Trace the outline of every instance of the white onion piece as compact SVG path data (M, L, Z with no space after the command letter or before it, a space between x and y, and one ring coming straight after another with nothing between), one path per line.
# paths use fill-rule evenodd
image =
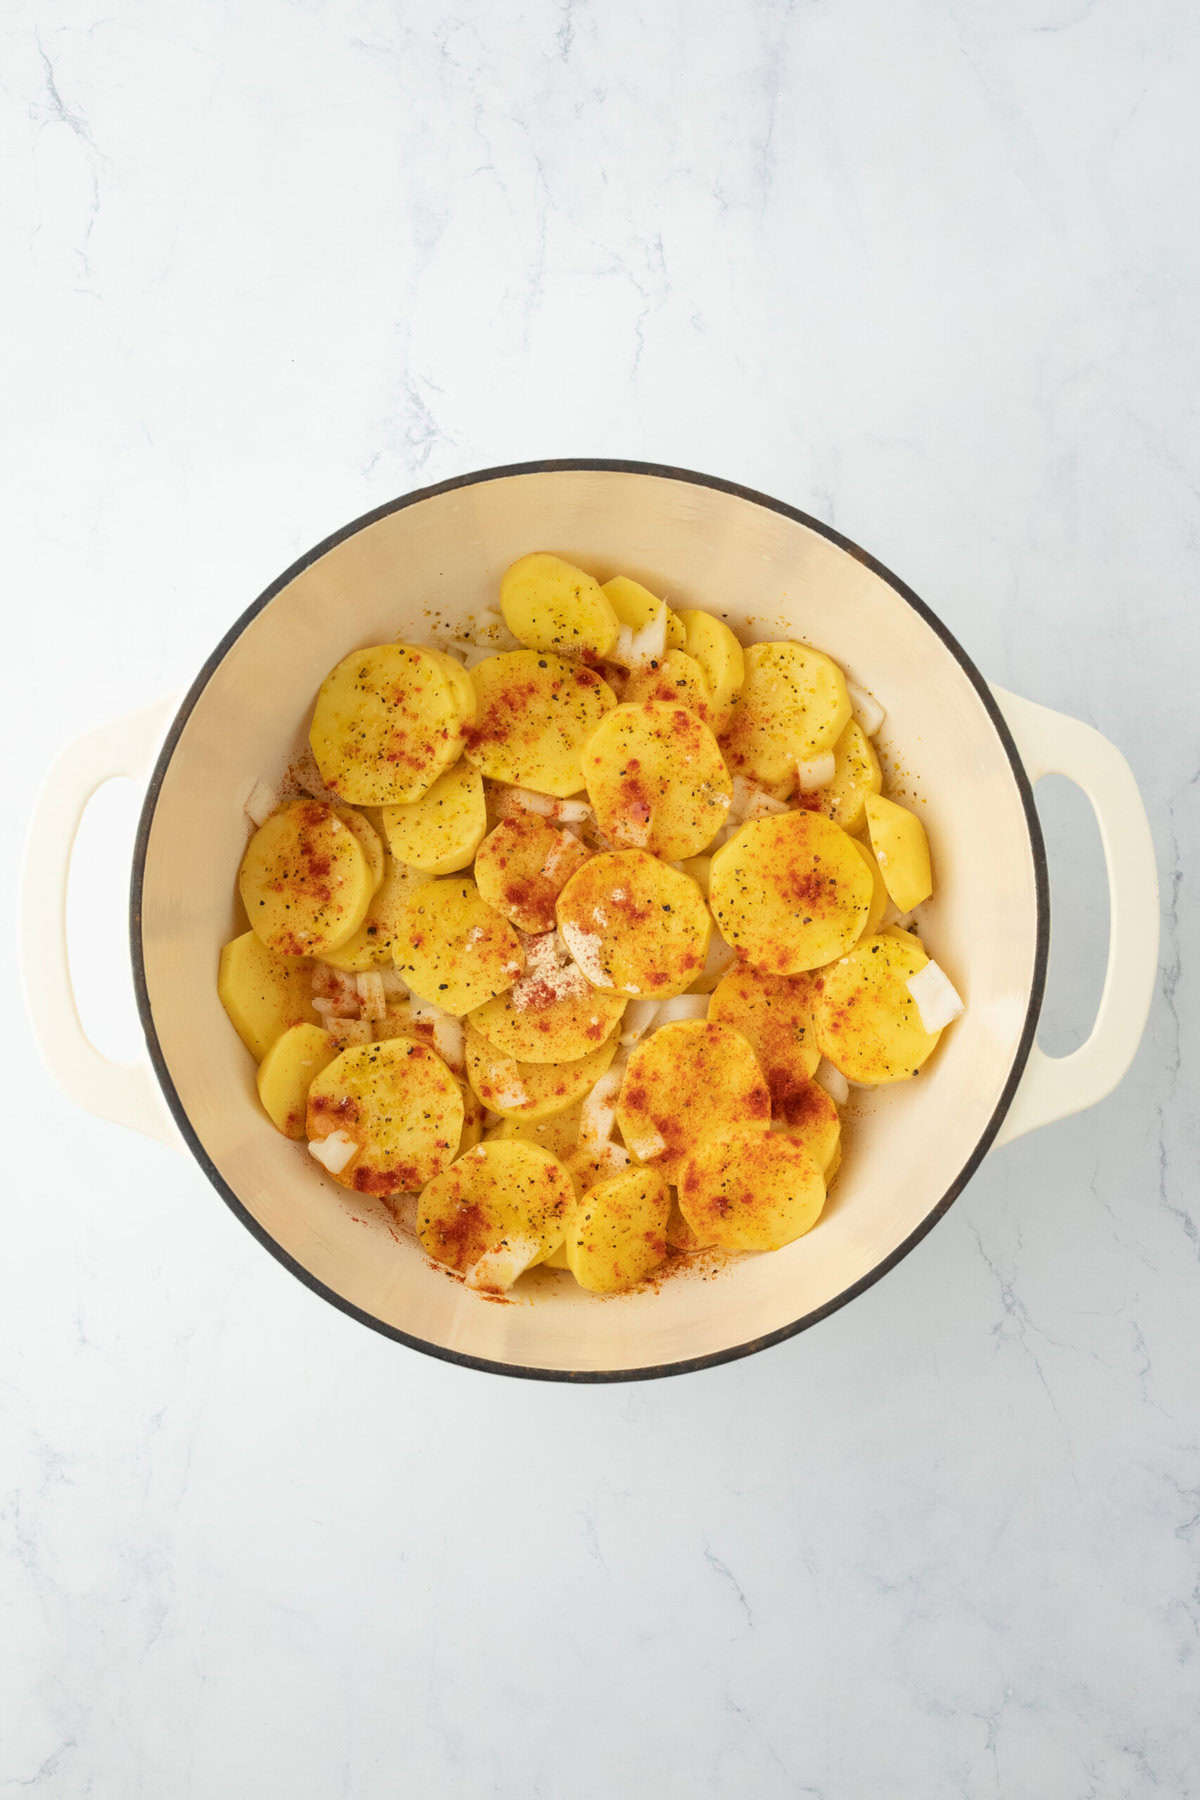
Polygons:
M760 817L777 816L792 810L789 803L778 799L765 790L759 789L752 796L746 808L743 821L748 822Z
M373 971L368 971L357 974L356 983L361 1013L363 1017L369 1020L380 1020L386 1015L386 999L383 983L379 974Z
M261 780L257 780L247 796L243 809L256 828L261 827L278 808L280 803L280 797L277 790Z
M582 1146L599 1148L611 1139L616 1119L616 1102L623 1076L623 1070L611 1068L597 1081L583 1102L580 1115L579 1141Z
M505 1084L493 1092L498 1106L504 1109L517 1109L526 1105L529 1098L528 1093L517 1075L506 1076ZM500 1118L504 1117L505 1113L501 1111Z
M408 993L407 985L394 967L384 967L378 971L385 995L393 999L406 997Z
M652 618L635 632L627 625L620 626L617 639L606 659L630 670L635 670L663 660L665 654L668 624L668 610L664 602L660 602Z
M331 1174L336 1175L342 1172L354 1155L358 1147L354 1140L346 1133L336 1129L332 1134L322 1139L309 1141L308 1146L309 1153Z
M707 1016L708 998L707 994L693 994L685 993L660 1002L656 1028L671 1023L703 1019Z
M541 1255L543 1246L537 1239L512 1236L503 1245L484 1253L466 1273L465 1279L467 1287L485 1291L505 1291Z
M622 1047L629 1048L638 1042L650 1028L659 1010L661 1002L651 999L634 999L628 1005L622 1019L622 1027L619 1041Z
M649 1161L663 1153L667 1147L665 1139L649 1124L643 1128L629 1127L622 1127L628 1149L642 1161Z
M849 1097L849 1084L845 1076L828 1060L823 1059L812 1077L823 1089L838 1107L845 1105Z
M596 1166L597 1171L603 1171L609 1175L614 1175L631 1166L631 1158L627 1149L622 1145L610 1140L594 1148L589 1148L591 1159Z
M829 785L834 779L836 771L836 764L833 752L829 751L819 756L796 763L799 791L806 793L813 792Z
M593 818L591 807L587 802L573 799L562 799L517 786L496 783L490 794L494 809L500 817L510 817L515 812L532 813L560 824L585 824Z
M465 1070L465 1034L462 1020L444 1013L441 1018L435 1020L433 1028L434 1048L451 1070L457 1074Z
M964 1011L964 1002L946 974L936 962L930 961L907 980L906 986L917 1006L924 1029L931 1034L941 1031Z
M850 699L856 721L867 736L873 736L880 729L886 718L885 710L873 696L854 684L847 682L847 692Z

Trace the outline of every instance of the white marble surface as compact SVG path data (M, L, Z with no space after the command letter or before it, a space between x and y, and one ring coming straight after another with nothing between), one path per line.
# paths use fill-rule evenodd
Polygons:
M1200 1430L1195 988L1197 831L1198 266L1194 184L1200 25L1188 0L859 0L723 5L250 0L242 6L11 2L0 17L6 639L4 859L13 867L39 769L70 734L183 684L237 611L300 551L352 515L422 482L503 460L579 453L670 460L761 486L825 517L876 552L935 605L995 680L1098 723L1127 750L1149 800L1161 859L1166 924L1160 991L1134 1072L1103 1108L996 1154L923 1247L875 1289L816 1330L750 1362L667 1383L583 1391L478 1377L402 1351L317 1301L254 1244L187 1161L70 1111L35 1064L21 1023L4 1040L7 1190L0 1387L0 1793L162 1800L184 1797L775 1797L1184 1796L1200 1791ZM1078 804L1047 791L1059 913L1045 1041L1061 1050L1085 1028L1104 926L1096 847ZM113 1042L130 1036L118 893L132 805L118 793L88 835L77 908L93 912L85 986Z

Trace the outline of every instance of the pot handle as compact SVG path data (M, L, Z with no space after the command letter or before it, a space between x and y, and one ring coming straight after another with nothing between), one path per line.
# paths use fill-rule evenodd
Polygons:
M1090 801L1101 835L1109 891L1110 927L1106 974L1094 1026L1086 1042L1070 1055L1051 1057L1034 1044L1016 1095L995 1139L997 1146L1098 1103L1118 1084L1132 1061L1145 1026L1156 977L1159 935L1159 907L1155 852L1146 811L1130 767L1118 749L1090 725L995 687L991 689L1006 719L1032 784L1051 773L1061 773L1078 785Z
M92 731L67 746L52 764L36 802L26 842L20 896L19 952L27 1007L41 1055L51 1075L74 1102L97 1117L122 1124L177 1148L180 1143L150 1069L142 1061L127 1066L104 1057L86 1036L78 1012L68 958L66 923L68 880L76 836L86 806L100 785L121 775L143 781L178 703L174 697Z

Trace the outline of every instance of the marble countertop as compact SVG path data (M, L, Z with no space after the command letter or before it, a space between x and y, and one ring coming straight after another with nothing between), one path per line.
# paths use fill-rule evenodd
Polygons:
M1104 1106L994 1154L931 1237L877 1287L811 1332L750 1361L667 1382L585 1391L477 1376L401 1350L320 1302L258 1248L186 1159L72 1111L36 1063L6 962L7 1216L1 1287L0 1794L162 1800L242 1795L603 1800L1183 1796L1199 1791L1200 1231L1195 982L1197 847L1198 260L1194 197L1200 22L1185 0L866 0L675 5L261 0L241 8L16 0L0 22L5 340L6 863L14 869L39 772L70 735L183 686L233 617L288 562L343 521L416 485L495 462L570 454L665 460L758 486L829 520L896 570L939 611L993 680L1101 726L1129 755L1152 812L1165 908L1160 988L1134 1070ZM1097 993L1106 925L1096 836L1077 794L1045 784L1057 923L1043 1043L1058 1051L1082 1040ZM86 825L73 898L84 1009L106 1046L134 1045L121 909L136 796L114 787Z

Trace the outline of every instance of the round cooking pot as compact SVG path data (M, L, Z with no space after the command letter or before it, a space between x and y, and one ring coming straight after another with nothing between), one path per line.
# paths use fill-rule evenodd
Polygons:
M854 1298L909 1252L950 1206L989 1148L1100 1100L1126 1071L1145 1023L1157 959L1157 883L1148 821L1127 763L1091 727L991 687L931 609L868 554L792 507L721 480L663 467L598 460L519 465L468 475L401 498L346 527L306 554L245 611L209 657L180 707L153 708L78 741L54 765L34 819L25 871L24 952L31 1012L46 1061L72 1098L94 1113L187 1146L233 1212L275 1256L325 1299L400 1343L477 1368L544 1378L603 1380L668 1374L722 1362L782 1340ZM345 1194L302 1149L280 1139L257 1104L253 1067L220 1006L215 985L219 947L238 930L233 882L248 830L242 806L256 778L277 779L301 745L320 679L352 647L404 636L420 643L442 621L494 604L501 572L523 552L549 546L601 576L628 573L675 602L720 611L744 640L797 636L814 641L888 709L882 740L924 802L938 885L922 931L968 1005L916 1082L852 1095L842 1171L817 1229L781 1252L732 1260L705 1279L685 1269L651 1290L599 1299L549 1271L536 1271L507 1303L490 1303L429 1262L382 1204ZM107 1063L84 1038L74 1004L64 947L65 884L75 830L89 795L108 777L143 774L153 759L132 869L131 915L133 975L152 1069ZM1048 1058L1034 1044L1050 939L1046 863L1031 783L1056 770L1085 790L1100 822L1112 909L1107 975L1093 1034L1072 1056Z

